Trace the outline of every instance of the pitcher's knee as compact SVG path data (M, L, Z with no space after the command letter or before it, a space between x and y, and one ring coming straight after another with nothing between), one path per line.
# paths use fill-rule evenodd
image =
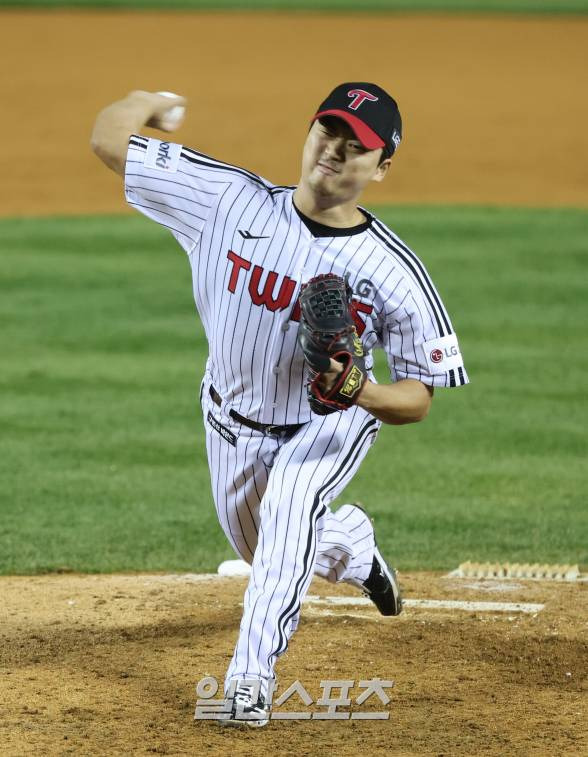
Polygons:
M331 583L337 583L343 578L348 568L351 556L346 553L333 554L323 553L318 555L315 564L315 574L325 579Z

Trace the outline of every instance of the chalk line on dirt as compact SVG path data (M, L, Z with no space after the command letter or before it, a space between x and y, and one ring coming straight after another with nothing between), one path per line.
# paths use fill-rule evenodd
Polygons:
M545 605L536 603L500 602L450 600L415 599L403 599L404 608L435 610L449 609L476 612L508 612L534 614L544 609ZM344 606L368 606L372 604L370 599L365 597L327 597L321 598L316 595L308 595L304 601L310 604Z

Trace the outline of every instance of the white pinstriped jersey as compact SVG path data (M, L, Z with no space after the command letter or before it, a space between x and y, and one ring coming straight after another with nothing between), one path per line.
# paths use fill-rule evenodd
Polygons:
M311 413L306 397L303 354L297 344L298 296L301 283L316 275L331 272L346 277L354 292L352 308L357 328L368 355L366 366L372 365L371 349L384 348L393 381L411 377L433 386L459 386L468 382L458 343L445 308L421 261L399 238L375 217L352 230L322 230L313 234L293 204L294 187L277 186L244 169L229 165L177 144L133 135L129 142L125 186L127 202L141 212L169 229L188 255L192 270L194 298L209 342L208 370L215 388L232 410L260 423L291 424L309 421Z

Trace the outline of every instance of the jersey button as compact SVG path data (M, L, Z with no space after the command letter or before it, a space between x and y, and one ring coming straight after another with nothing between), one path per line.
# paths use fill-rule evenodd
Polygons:
M282 327L281 326L283 332L287 332L289 330L290 326L291 325L287 322L283 324Z
M276 365L275 367L274 365L273 372L276 376L277 375L281 372L280 371L279 365Z

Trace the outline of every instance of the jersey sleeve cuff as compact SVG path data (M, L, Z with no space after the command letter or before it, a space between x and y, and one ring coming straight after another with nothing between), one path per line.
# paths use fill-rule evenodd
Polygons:
M398 381L406 379L413 379L432 387L448 388L466 385L470 383L468 375L463 364L442 373L431 375L419 370L409 371L401 370L397 369L393 370L391 376L394 381Z

